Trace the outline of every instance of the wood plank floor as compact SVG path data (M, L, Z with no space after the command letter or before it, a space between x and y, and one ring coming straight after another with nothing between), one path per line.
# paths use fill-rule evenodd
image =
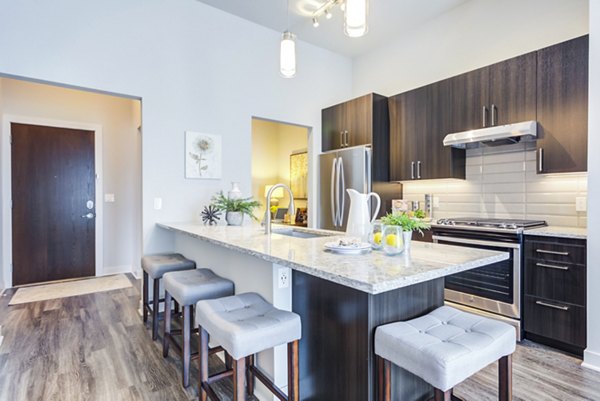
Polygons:
M8 307L13 290L8 290L0 300L0 324L4 338L0 348L0 401L77 401L81 400L106 401L134 400L155 401L184 401L197 399L196 386L196 369L192 371L192 386L186 391L180 385L180 361L173 353L169 358L163 359L159 342L151 342L149 327L144 327L138 313L139 293L137 281L132 288ZM529 342L519 346L514 357L514 399L532 401L558 400L563 401L600 400L600 373L581 368L577 359ZM468 401L497 400L497 367L493 364L456 388L456 394ZM216 388L223 400L231 400L231 386L225 381ZM222 369L222 362L214 356L211 360L211 369Z

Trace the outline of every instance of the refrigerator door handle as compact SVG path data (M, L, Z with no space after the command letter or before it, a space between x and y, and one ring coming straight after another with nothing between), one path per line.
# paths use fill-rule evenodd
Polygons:
M336 178L337 158L334 158L332 163L331 178L331 185L330 189L331 201L331 215L334 228L337 226L337 211L335 203L336 183L337 182Z
M344 222L345 200L345 193L346 191L344 175L344 169L343 160L341 156L338 161L339 165L339 173L338 180L340 181L341 187L340 198L341 196L341 206L338 211L339 215L339 223L340 227L343 226ZM338 207L339 205L339 201L338 199Z
M365 149L365 162L366 164L364 182L364 188L363 193L367 193L371 191L372 189L370 184L371 184L372 171L371 152L367 149Z

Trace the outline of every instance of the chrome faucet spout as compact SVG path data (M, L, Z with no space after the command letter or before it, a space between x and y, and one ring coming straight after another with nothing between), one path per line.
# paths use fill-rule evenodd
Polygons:
M271 206L271 198L272 192L276 189L280 187L286 190L289 194L290 200L288 207L288 213L293 213L295 210L294 199L293 194L291 190L286 184L279 183L272 186L269 190L266 197L265 225L265 234L270 235L271 233L271 214L270 210Z

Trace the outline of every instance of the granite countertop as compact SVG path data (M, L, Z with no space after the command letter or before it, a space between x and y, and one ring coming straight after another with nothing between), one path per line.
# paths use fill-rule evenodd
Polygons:
M342 236L336 232L309 229L305 231L337 235L314 238L298 238L274 233L269 237L264 234L264 229L258 225L237 226L207 226L197 223L158 223L158 227L193 237L220 246L253 256L371 294L376 294L447 276L456 273L508 259L508 253L445 245L412 241L411 249L393 257L386 255L382 250L360 255L340 255L324 251L324 244Z
M524 232L525 235L547 236L554 237L566 238L579 239L587 239L587 228L576 227L556 226L547 226L538 228L526 230Z

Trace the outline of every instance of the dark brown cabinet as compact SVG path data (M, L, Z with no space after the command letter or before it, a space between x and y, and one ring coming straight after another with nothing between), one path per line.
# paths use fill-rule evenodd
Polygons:
M451 78L453 95L452 100L452 110L453 122L451 132L458 132L481 128L534 120L536 119L536 53L532 52Z
M452 114L452 83L449 79L428 86L420 88L389 98L390 120L390 179L394 181L447 178L465 178L465 151L460 149L443 147L443 137L450 132L453 123Z
M387 138L389 129L389 120L387 112L387 98L383 96L375 94L370 94L336 105L332 106L322 110L322 152L331 150L360 145L373 144L375 136L385 135Z
M554 173L587 171L588 100L588 61L589 39L587 35L553 46L538 51L537 75L537 109L538 131L537 168L539 173Z
M540 342L580 355L586 346L586 240L533 236L526 236L525 240L524 295L524 331L527 338Z

